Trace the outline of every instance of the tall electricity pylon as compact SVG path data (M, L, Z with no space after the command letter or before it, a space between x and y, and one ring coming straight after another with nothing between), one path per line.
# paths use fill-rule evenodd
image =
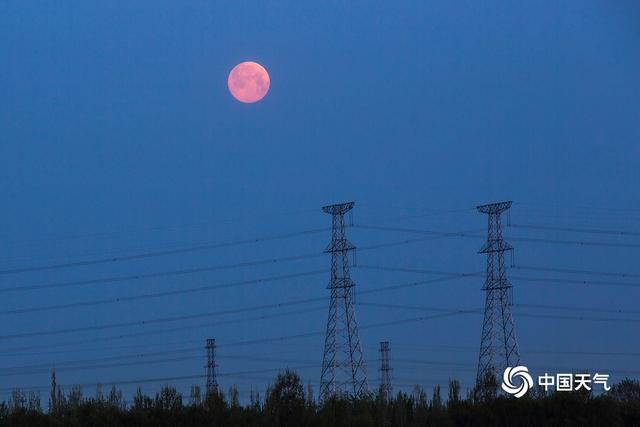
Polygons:
M216 349L215 339L207 339L206 342L207 357L206 374L207 379L206 386L206 392L207 396L213 395L218 393L217 370L217 365L215 361L215 347Z
M480 254L487 254L486 280L482 289L486 292L485 309L480 348L476 383L480 384L488 375L501 375L506 367L518 365L520 360L514 324L511 311L512 299L512 286L507 279L504 256L505 252L514 248L503 240L501 214L511 207L512 201L477 206L478 211L488 215L488 237L486 242L479 251Z
M380 354L380 397L385 401L389 399L391 395L392 390L391 379L391 370L389 356L390 347L388 341L381 341L379 350Z
M349 252L356 248L347 240L344 215L353 208L354 202L326 206L322 208L324 212L332 215L332 239L325 252L331 255L331 278L328 288L330 292L330 301L320 385L320 393L321 399L326 400L334 396L342 396L361 397L369 394L365 363L360 343L352 295L355 284L350 278L349 263Z

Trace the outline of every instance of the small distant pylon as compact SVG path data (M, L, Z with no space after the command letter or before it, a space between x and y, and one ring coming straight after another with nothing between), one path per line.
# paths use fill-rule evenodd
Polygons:
M325 252L331 254L331 278L328 288L330 292L330 303L328 316L320 385L320 396L323 401L335 396L350 396L356 398L369 395L365 363L360 343L352 295L355 283L351 280L349 266L349 252L354 250L355 246L347 240L344 215L353 208L354 202L326 206L322 208L324 212L332 215L332 240Z
M504 256L505 252L514 249L511 245L504 241L502 231L501 214L512 206L512 201L503 202L477 206L478 211L488 215L488 238L478 253L487 254L486 280L482 289L486 292L485 311L481 339L476 384L481 384L485 379L487 375L501 375L506 367L519 365L520 359L513 318L511 313L512 299L512 286L507 279Z
M380 374L380 397L385 401L389 399L391 395L392 390L391 379L391 374L392 370L390 366L389 354L390 350L389 341L382 341L379 348L380 356L380 366L379 370Z
M207 396L217 394L219 388L217 380L217 365L215 361L215 347L216 349L215 339L207 339L206 342L207 358L206 373L207 377L206 388L206 392Z

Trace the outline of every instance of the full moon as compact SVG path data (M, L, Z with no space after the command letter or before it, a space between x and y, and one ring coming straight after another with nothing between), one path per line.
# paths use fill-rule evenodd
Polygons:
M239 101L245 103L254 103L261 100L268 92L270 85L270 78L265 68L256 62L247 61L236 65L231 71L228 78L228 88L233 97Z

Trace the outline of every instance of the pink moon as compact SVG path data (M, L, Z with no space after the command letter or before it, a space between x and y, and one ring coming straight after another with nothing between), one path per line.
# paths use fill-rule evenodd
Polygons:
M263 66L255 62L247 61L236 65L231 71L228 78L228 88L233 97L239 101L245 103L254 103L260 101L268 92L270 85L270 78L268 73Z

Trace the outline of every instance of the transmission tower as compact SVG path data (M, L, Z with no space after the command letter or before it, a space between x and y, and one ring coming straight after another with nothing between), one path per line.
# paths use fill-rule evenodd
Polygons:
M512 286L507 280L504 256L506 251L513 250L512 246L503 240L501 214L511 207L512 201L477 206L478 211L488 215L488 237L486 242L479 251L480 254L487 254L486 280L482 289L486 292L485 309L476 381L478 385L489 375L500 375L506 367L518 365L520 360L514 324L511 311L512 299Z
M349 252L356 248L347 240L344 215L353 208L354 202L326 206L322 208L324 212L332 215L332 239L325 252L331 255L331 278L328 288L330 292L330 301L320 385L320 393L321 399L325 400L335 396L342 396L361 397L369 394L365 363L360 343L352 295L355 284L350 278L349 263Z
M391 373L392 369L390 368L389 353L390 349L388 341L381 341L379 350L380 354L380 369L379 367L380 375L380 395L383 400L388 400L391 395L392 388L391 381Z
M207 339L206 342L207 358L206 373L207 379L206 388L206 392L207 396L213 395L218 393L217 370L217 365L215 361L215 347L216 349L215 339Z

